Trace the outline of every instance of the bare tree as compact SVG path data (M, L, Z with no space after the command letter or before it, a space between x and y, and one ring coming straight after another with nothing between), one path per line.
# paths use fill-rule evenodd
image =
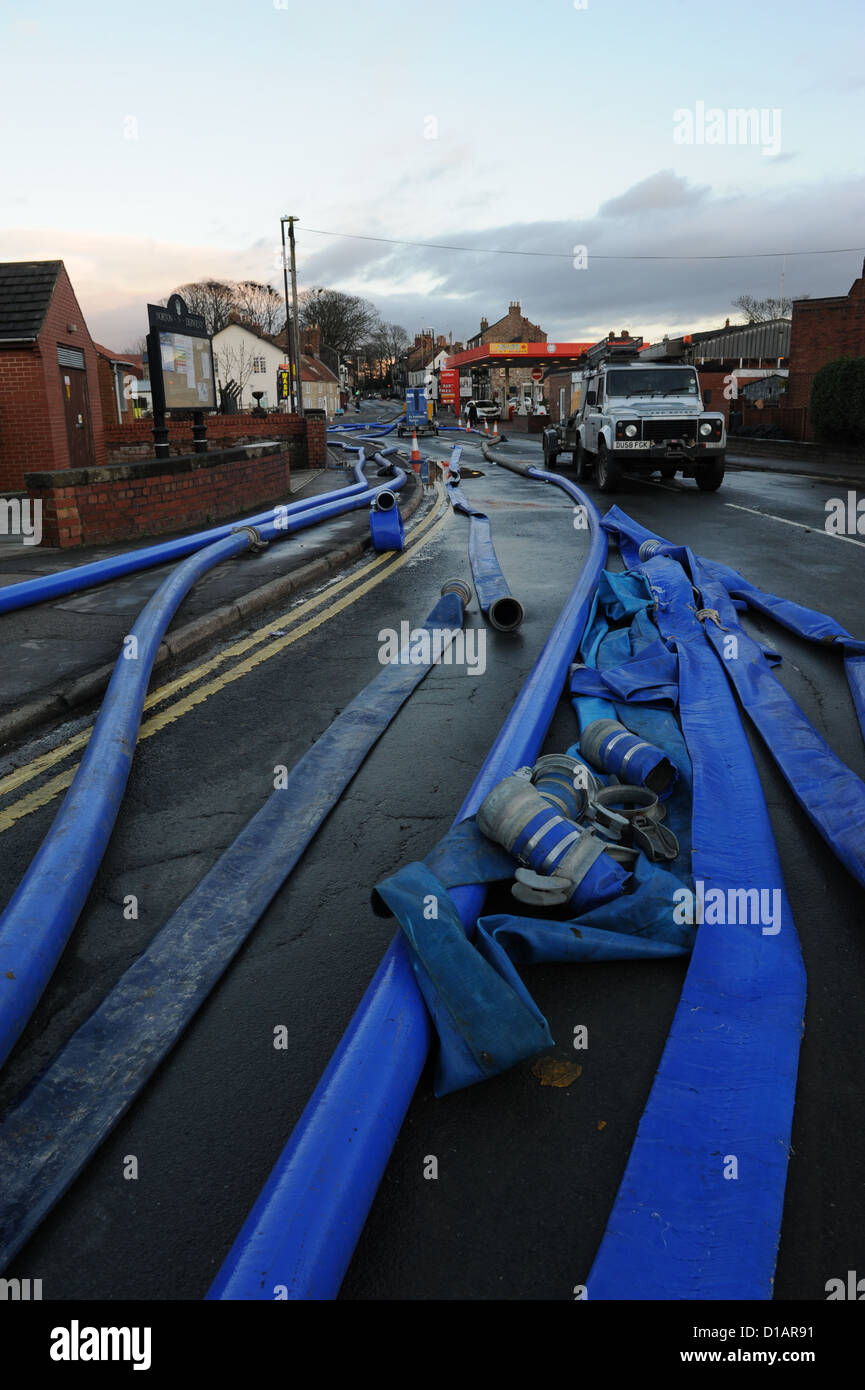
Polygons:
M285 311L283 297L272 285L264 284L250 280L246 280L237 283L233 288L236 309L242 320L268 336L272 336L282 331L285 325Z
M208 334L212 336L226 326L232 313L236 311L234 283L211 279L189 282L176 288L173 292L180 295L185 301L190 312L201 315L205 318Z
M119 355L122 357L135 356L143 356L147 350L145 337L141 336L135 340L132 345L128 345L122 349Z
M322 340L341 354L358 352L364 344L368 342L378 326L379 321L378 312L371 302L360 297L322 287L314 287L302 292L299 297L299 316L302 327L320 327Z
M254 361L260 355L254 348L250 348L244 340L236 346L223 345L214 356L214 372L221 387L232 381L236 385L239 402L243 404L243 397L246 387L254 373Z
M393 323L381 322L376 326L368 341L360 348L360 355L367 367L367 378L374 378L383 383L391 373L399 358L408 348L410 341L409 335L403 327Z
M770 297L760 300L749 294L742 294L731 302L734 308L741 310L746 316L748 323L764 322L781 318L789 317L792 309L792 300L786 297ZM800 296L800 298L807 298L810 296Z

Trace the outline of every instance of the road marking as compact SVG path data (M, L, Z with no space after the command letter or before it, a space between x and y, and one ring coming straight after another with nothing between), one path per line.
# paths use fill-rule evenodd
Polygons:
M453 513L448 507L436 520L435 512L419 526L409 547L397 559L386 553L370 563L362 570L344 577L321 594L305 602L281 618L271 619L265 626L217 656L154 692L145 703L145 709L165 702L170 694L193 683L233 654L238 655L255 646L260 648L245 659L140 724L139 741L151 736L191 711L210 697L318 628L369 592L405 564L445 526ZM0 833L49 802L72 783L78 763L0 811ZM19 769L0 782L0 793L11 791L40 775L49 766L64 759L86 745L92 732L92 727L73 736L64 744ZM323 604L327 604L317 615L298 625L285 636L264 645L275 625L295 621L300 612ZM350 593L332 603L327 601L348 583L356 584ZM363 583L356 582L362 574L371 575Z
M143 707L145 711L163 702L179 691L193 684L235 657L243 654L270 637L273 627L285 624L291 626L306 614L320 607L350 584L389 563L393 558L393 553L383 553L362 567L328 585L325 589L296 605L285 614L277 618L149 694ZM9 793L87 744L92 730L92 725L0 780L0 796ZM409 533L412 547L435 521L435 508L431 513Z
M823 535L830 538L855 544L861 547L865 547L865 543L852 537L829 532L822 528L810 526L794 521L790 519L740 505L727 502L723 505L802 529L814 534Z

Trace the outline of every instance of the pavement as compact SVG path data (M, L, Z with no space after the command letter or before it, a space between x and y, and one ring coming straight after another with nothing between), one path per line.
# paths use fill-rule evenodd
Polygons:
M853 463L830 456L824 459L809 460L794 456L786 456L781 452L777 455L747 455L737 451L733 440L726 453L726 468L731 472L740 471L810 478L821 481L838 483L849 487L862 486L865 482L865 470L856 468Z
M45 722L65 718L72 710L99 697L107 686L122 640L137 615L174 566L172 562L3 616L4 657L0 672L0 749ZM332 574L358 558L371 544L367 511L360 510L294 535L256 555L249 554L214 568L194 585L171 624L153 666L158 669L230 631L241 629L254 615L326 580ZM116 545L62 549L24 545L18 537L0 540L0 586L64 570L137 548L127 541ZM354 480L342 466L295 472L288 501L332 491ZM404 521L409 519L423 502L424 488L410 471L399 502ZM378 465L371 463L366 472L377 481ZM342 460L342 452L333 451L333 460Z

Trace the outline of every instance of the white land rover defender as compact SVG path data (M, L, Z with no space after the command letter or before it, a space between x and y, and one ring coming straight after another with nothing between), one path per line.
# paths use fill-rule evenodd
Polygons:
M724 477L726 434L723 414L704 411L697 372L693 365L640 360L641 339L609 337L587 351L579 407L566 422L543 431L543 448L546 467L553 467L559 454L572 453L577 480L585 480L593 469L599 489L606 494L616 491L623 471L650 473L657 470L667 479L679 472L694 479L702 491L717 491Z

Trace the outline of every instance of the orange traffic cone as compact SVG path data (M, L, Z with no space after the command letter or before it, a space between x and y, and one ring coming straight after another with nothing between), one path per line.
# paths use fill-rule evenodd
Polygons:
M489 435L490 431L489 430L489 426L488 419L485 417L484 431L485 435Z
M410 459L411 466L416 473L420 473L421 455L419 450L416 430L413 431Z
M498 431L497 420L494 420L494 426L492 435L493 439L498 439Z
M467 416L465 428L467 432L471 432L471 424L470 419L467 414Z

